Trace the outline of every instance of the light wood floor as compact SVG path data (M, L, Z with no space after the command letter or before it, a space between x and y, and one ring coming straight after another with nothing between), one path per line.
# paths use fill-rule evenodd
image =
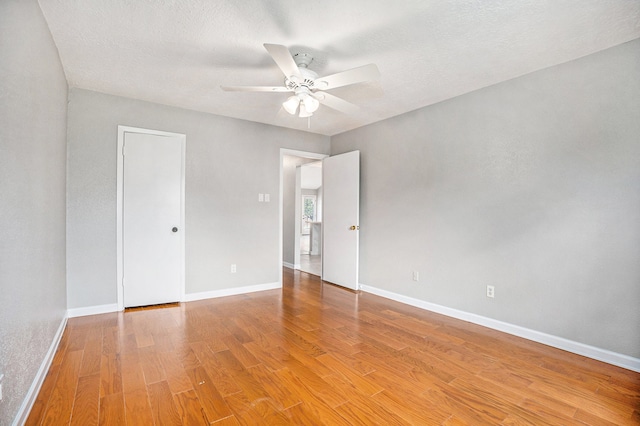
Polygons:
M309 273L310 274L315 275L319 277L322 273L321 255L316 255L300 254L300 271Z
M59 348L27 424L121 425L200 424L233 425L283 424L306 425L432 425L496 425L500 424L617 425L640 424L640 374L534 343L485 328L413 308L366 293L356 294L322 282L310 275L286 269L284 289L181 304L167 307L70 319Z

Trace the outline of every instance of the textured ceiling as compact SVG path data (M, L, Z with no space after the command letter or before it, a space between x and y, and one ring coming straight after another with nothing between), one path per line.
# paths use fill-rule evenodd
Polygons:
M328 135L336 134L413 110L540 69L578 58L640 37L640 0L475 0L458 1L404 0L351 0L295 1L271 0L38 0L55 41L70 86L216 114ZM219 85L282 85L283 75L263 47L263 42L286 45L292 53L309 52L315 58L309 67L322 76L374 62L382 73L380 81L334 89L331 93L360 106L359 113L349 116L322 106L309 121L286 114L280 107L288 93L223 92Z

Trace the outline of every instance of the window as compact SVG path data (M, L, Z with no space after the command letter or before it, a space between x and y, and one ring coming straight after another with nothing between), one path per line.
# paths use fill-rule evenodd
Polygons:
M316 221L316 195L302 195L302 229L303 233L309 233L310 227L310 222Z

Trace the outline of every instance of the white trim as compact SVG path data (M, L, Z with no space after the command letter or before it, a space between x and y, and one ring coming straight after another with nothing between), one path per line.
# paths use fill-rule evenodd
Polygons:
M181 263L180 292L181 301L185 300L185 237L186 233L185 220L185 175L186 153L186 135L161 131L118 125L117 153L117 230L116 234L117 240L117 276L116 280L117 298L117 310L124 310L123 279L123 227L122 223L123 201L124 166L123 149L125 133L139 133L159 136L172 137L176 137L180 139L182 148L181 193L181 215L179 227L182 231L180 234Z
M255 292L256 292L283 288L281 282L276 282L272 283L268 283L249 286L240 287L217 290L195 293L185 294L185 302L230 296Z
M290 149L284 148L280 148L280 158L279 181L279 216L278 220L279 238L279 247L278 269L279 271L284 263L283 260L283 202L283 161L285 155L307 158L316 159L320 160L330 155ZM282 288L282 275L280 272L279 277L279 284ZM300 269L298 264L297 268L293 269Z
M14 426L24 425L36 400L50 367L60 342L66 326L67 320L66 315L62 320L58 328L47 353L44 358L36 375L22 403L12 424Z
M101 314L115 312L123 310L118 308L118 303L113 304L109 304L93 306L77 308L68 309L67 314L68 318L80 317L85 316Z
M284 262L281 264L285 267L292 269L299 269L299 264L297 268L296 265L291 263L282 261Z
M617 366L633 371L640 372L640 358L637 358L581 343L512 324L475 314L462 311L402 295L360 283L360 290L423 309L483 326L530 340Z

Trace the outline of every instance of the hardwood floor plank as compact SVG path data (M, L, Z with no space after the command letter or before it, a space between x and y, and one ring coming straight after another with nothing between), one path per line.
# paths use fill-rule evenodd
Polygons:
M529 412L535 415L539 418L539 423L547 423L557 425L565 425L573 423L573 417L577 410L575 407L568 406L561 407L557 404L551 404L550 401L539 402L531 399L526 399L520 402L519 406L527 412Z
M54 365L52 364L47 374L40 390L39 395L34 404L25 423L25 426L35 426L41 424L43 416L45 411L51 394L56 382L60 368L60 364Z
M547 410L549 415L543 419L537 410L536 411L524 409L521 404L522 400L521 394L511 389L501 386L486 382L476 376L474 379L461 378L457 378L449 384L446 388L441 386L440 390L446 394L454 389L462 392L465 396L465 403L469 405L481 403L490 405L492 408L497 410L496 415L498 417L505 413L511 419L534 424L540 424L551 418L560 418L564 417L565 421L569 419L560 413ZM470 399L469 395L474 395Z
M399 395L386 390L373 396L372 399L382 406L389 410L399 417L411 424L418 425L433 425L440 424L451 415L450 413L444 412L439 408L430 403L431 402L417 395Z
M148 386L149 397L153 418L156 425L174 425L178 426L182 424L181 419L171 393L168 383L165 381L159 381Z
M471 424L499 424L508 417L508 412L503 411L503 407L496 407L489 401L485 401L481 398L473 394L470 394L448 384L441 384L435 389L431 389L423 393L421 397L436 405L445 412L452 413Z
M223 340L225 344L228 349L239 361L245 368L248 368L259 364L259 361L246 349L242 343L237 340L235 336L229 335L224 338Z
M254 425L271 425L288 424L288 420L285 414L274 407L268 398L253 400L247 399L245 393L239 393L224 398L233 412L235 417L240 424L249 426Z
M350 292L306 274L285 269L282 289L70 319L26 424L177 425L215 424L219 426L273 424L310 425L382 424L413 425L640 425L640 374L493 330L364 293Z
M304 401L284 411L284 413L292 425L325 425L330 426L347 424L346 419L338 414L337 412L312 393L305 398L303 389L301 394Z
M378 404L366 403L359 403L351 399L350 401L336 408L337 413L341 415L346 421L348 425L357 425L368 426L372 424L396 425L400 426L412 424L389 411L385 410Z
M194 426L201 425L208 425L209 423L206 418L206 416L198 398L194 390L190 390L174 395L174 399L180 418L181 424L184 425Z
M204 369L215 384L217 389L223 397L243 391L238 384L237 384L232 375L223 365L218 358L217 358L211 353L204 363Z
M211 423L211 425L216 426L240 426L240 424L234 415L232 415L232 416L222 419L213 423Z
M138 351L140 357L140 361L143 371L145 383L148 385L162 381L165 381L167 377L166 372L160 360L159 355L154 346L149 346L142 348Z
M242 392L246 397L248 401L255 401L270 397L269 395L240 362L234 356L230 351L224 351L214 354L215 358L219 360L220 364L231 376Z
M162 352L157 355L165 371L167 383L173 395L194 389L184 368L178 359L177 355L172 352Z
M82 363L79 375L80 377L100 374L101 366L102 344L102 333L99 333L99 339L88 339L85 344ZM98 330L102 330L99 327Z
M251 376L255 378L270 396L273 401L281 411L283 411L302 402L302 398L287 387L285 383L281 380L279 376L274 374L266 367L260 364L249 368L248 371Z
M98 425L99 420L100 384L100 375L96 374L91 376L84 376L79 378L77 390L73 407L70 425L85 426Z
M336 407L348 401L348 397L341 391L334 388L311 370L303 366L296 366L293 370L287 369L281 370L277 373L288 385L301 392L306 401L310 393L318 398L332 408Z
M123 393L116 393L112 394L108 394L100 399L99 417L100 421L99 420L100 425L125 425L126 423L125 416L124 397Z
M326 425L322 418L320 418L315 410L311 409L308 405L304 403L300 403L285 410L284 413L289 420L289 424L298 425ZM339 424L338 422L333 424Z
M126 422L132 424L153 424L153 419L146 384L144 378L144 373L139 359L138 352L122 355L122 372Z
M613 400L609 400L590 391L590 388L582 389L572 386L572 383L542 383L534 382L529 388L548 396L575 406L581 411L615 423L623 424L632 416L634 408Z
M71 417L72 409L78 383L78 376L82 358L82 350L75 350L73 351L67 351L60 366L60 370L55 384L53 388L45 410L41 424L46 425L52 425L67 424ZM69 347L76 347L79 345L69 345ZM81 339L84 345L84 334Z
M120 336L119 331L117 325L112 327L105 327L103 330L103 335L102 350L103 355L120 353L121 349L120 340Z
M214 382L205 371L204 367L200 367L195 369L187 371L199 400L207 419L210 423L217 421L232 415L232 412L216 387Z
M252 353L253 356L260 361L260 363L268 367L270 370L275 371L285 368L294 357L280 347L270 348L266 348L261 345L255 342L249 342L244 345L247 350Z
M351 385L353 389L367 396L371 396L385 389L378 384L362 375L355 372L349 367L341 362L330 354L325 354L318 357L318 360L328 368L336 375Z
M605 426L625 426L638 425L632 418L624 419L619 419L615 421L611 421L603 418L593 413L580 409L579 408L573 418L578 421L583 422L590 425Z

